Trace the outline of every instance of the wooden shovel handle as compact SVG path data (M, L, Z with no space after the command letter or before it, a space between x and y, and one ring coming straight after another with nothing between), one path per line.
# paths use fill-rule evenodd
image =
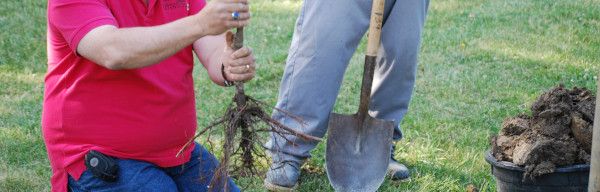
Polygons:
M595 115L593 126L592 140L591 159L590 178L589 176L588 192L596 192L600 191L600 77L597 84L598 85L596 98Z
M383 22L384 8L385 4L385 0L373 0L372 10L371 14L368 38L368 42L366 55L369 56L375 56L376 58L380 43L380 38Z
M368 113L370 102L371 91L374 74L375 67L377 54L379 48L380 42L380 36L382 28L383 22L383 17L385 2L384 0L373 0L369 29L367 50L365 58L365 64L363 74L362 84L360 96L360 101L359 108L357 114L359 119L364 120Z

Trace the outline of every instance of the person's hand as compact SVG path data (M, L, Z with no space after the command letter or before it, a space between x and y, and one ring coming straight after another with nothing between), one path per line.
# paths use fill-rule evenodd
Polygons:
M228 81L239 82L243 82L247 81L251 79L255 76L256 70L255 71L256 66L254 57L251 49L247 47L243 47L237 50L233 50L230 45L232 44L233 34L230 30L226 33L227 45L221 60L223 64L223 70L224 78Z
M248 25L250 17L249 7L248 4L248 0L212 0L197 14L195 16L198 20L199 24L204 25L203 29L206 35L219 35L232 28L243 27ZM235 13L237 13L237 18L235 18Z

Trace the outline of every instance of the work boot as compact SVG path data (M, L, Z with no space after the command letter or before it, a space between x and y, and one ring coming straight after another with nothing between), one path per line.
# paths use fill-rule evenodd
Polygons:
M391 179L393 180L402 181L406 181L410 180L410 173L408 169L405 165L398 162L394 157L395 145L392 145L392 151L389 164L388 165L388 175L389 173Z
M389 173L391 179L393 180L402 181L408 181L410 178L410 173L408 169L405 165L398 162L393 158L391 158L388 167L388 175Z
M273 163L267 173L264 181L264 185L267 190L271 191L282 192L293 191L296 189L300 172L300 168L301 164L299 162L288 160L289 161L275 162Z

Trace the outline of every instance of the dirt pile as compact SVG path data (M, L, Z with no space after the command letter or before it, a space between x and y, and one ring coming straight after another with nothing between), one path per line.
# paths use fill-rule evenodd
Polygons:
M540 175L554 172L556 167L576 164L589 163L592 138L592 129L594 116L595 98L590 90L580 88L566 89L561 85L541 95L531 106L532 115L520 115L516 117L507 118L503 123L500 134L491 138L493 156L499 160L512 162L519 166L524 166L526 170L524 177L534 178Z

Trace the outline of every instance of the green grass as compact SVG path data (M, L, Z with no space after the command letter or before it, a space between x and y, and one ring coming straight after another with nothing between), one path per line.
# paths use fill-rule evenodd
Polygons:
M405 139L398 144L399 151L395 154L411 168L413 177L410 182L404 183L386 181L379 191L464 191L467 185L472 184L483 191L495 191L495 182L482 155L488 147L488 137L497 132L504 118L528 111L529 105L541 92L560 83L570 86L579 86L594 90L600 63L600 0L557 0L553 1L533 0L512 1L508 0L437 0L431 2L422 44L416 89L409 113L403 123ZM45 0L6 1L0 8L0 191L49 191L50 169L40 130L40 118L45 68ZM296 16L302 1L277 0L253 0L252 7L254 19L247 31L247 42L255 51L259 64L258 77L247 85L247 93L274 106ZM224 89L212 84L204 71L198 67L196 74L196 87L199 126L204 126L223 112L232 95L232 89ZM362 46L353 58L335 109L336 112L349 113L357 109L359 81L362 67ZM324 145L322 142L313 153L314 157L305 166L299 191L331 191L324 169ZM263 191L260 178L244 178L236 181L250 191Z

